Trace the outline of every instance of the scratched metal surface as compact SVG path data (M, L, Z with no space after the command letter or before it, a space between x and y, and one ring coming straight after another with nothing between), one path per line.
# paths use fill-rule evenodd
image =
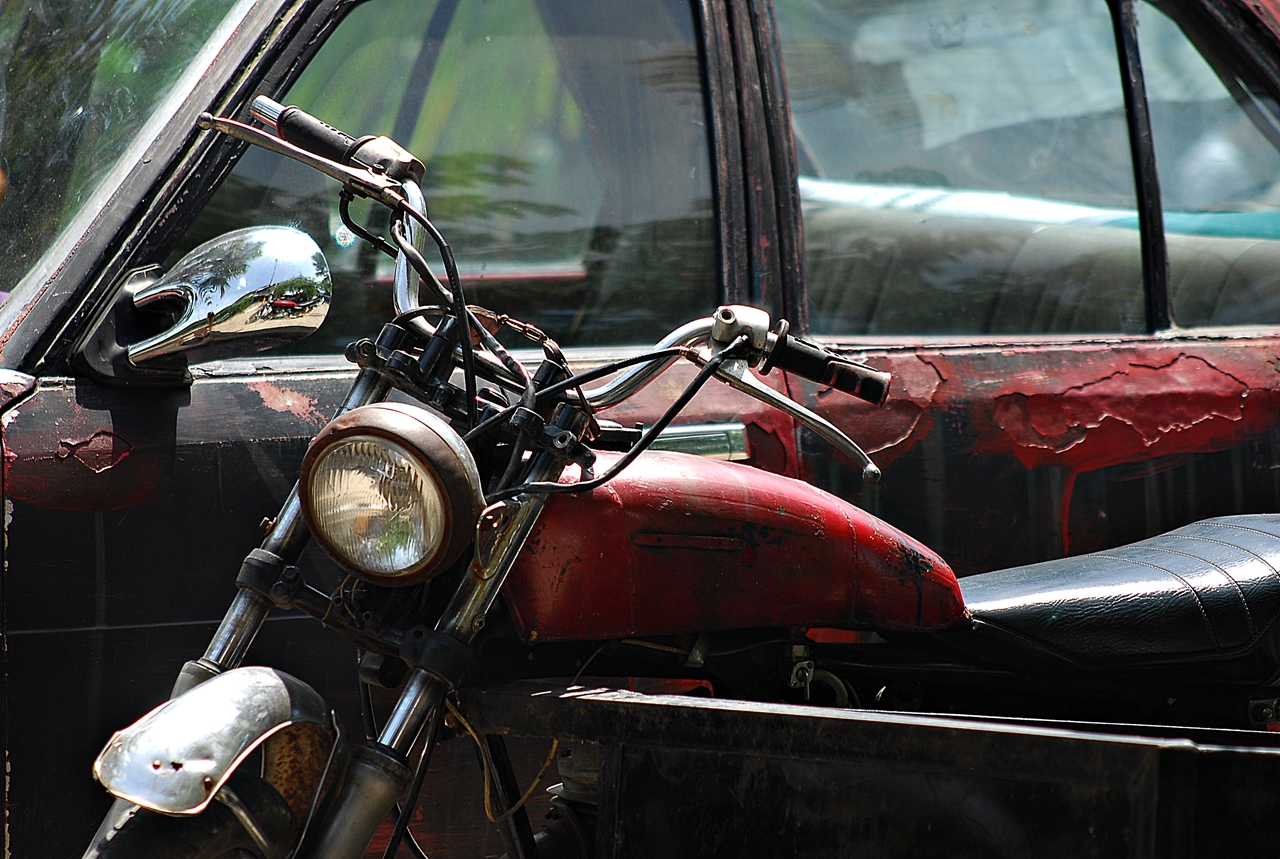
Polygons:
M1280 345L1272 336L1207 338L1137 338L1113 341L864 349L854 353L895 374L888 404L879 410L805 382L794 389L809 404L865 444L885 472L878 487L863 486L851 464L841 462L818 440L802 436L801 455L804 477L858 503L931 546L962 575L1121 545L1212 515L1274 511L1280 498L1280 377L1276 366Z

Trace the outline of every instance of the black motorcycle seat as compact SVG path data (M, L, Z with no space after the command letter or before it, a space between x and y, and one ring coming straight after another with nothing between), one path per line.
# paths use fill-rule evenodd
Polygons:
M1280 515L1258 514L1207 519L1141 542L1099 552L962 578L960 586L975 625L960 646L980 656L1002 662L1031 658L1034 663L1080 668L1106 668L1161 665L1223 681L1222 668L1239 680L1262 683L1275 673L1277 664L1273 625L1280 610Z

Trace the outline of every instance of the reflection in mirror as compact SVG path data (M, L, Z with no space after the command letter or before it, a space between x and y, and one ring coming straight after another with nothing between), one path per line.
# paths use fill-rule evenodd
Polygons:
M169 330L128 347L130 360L136 364L165 355L198 352L192 360L208 360L260 351L307 336L323 322L332 296L329 267L318 245L305 233L289 227L255 227L233 231L197 247L176 264L166 276L137 292L133 301L138 310L177 308L175 324Z

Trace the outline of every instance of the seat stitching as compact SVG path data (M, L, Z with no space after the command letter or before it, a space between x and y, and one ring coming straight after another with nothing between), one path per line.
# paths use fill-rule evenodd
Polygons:
M1195 535L1179 533L1175 531L1166 536L1211 543L1239 551L1254 557L1264 564L1272 573L1275 578L1280 579L1280 571L1264 557L1246 548L1222 541ZM1277 611L1273 610L1271 617L1261 626L1266 627L1276 618Z
M1273 533L1258 529L1230 523L1211 520L1206 520L1193 524L1208 526L1232 528L1262 535L1278 540L1280 540L1280 536Z
M1164 552L1177 555L1208 564L1218 570L1231 584L1235 589L1240 597L1242 606L1246 616L1251 641L1256 634L1251 612L1249 608L1247 598L1239 584L1227 570L1207 559L1170 549L1154 546L1144 546L1143 549Z
M1240 551L1256 558L1264 564L1278 578L1280 578L1280 571L1265 558L1244 547L1214 539L1188 534L1181 534L1173 532L1167 536L1181 539L1198 540L1215 544Z
M1175 577L1189 589L1206 623L1206 627L1213 641L1215 648L1221 650L1222 648L1206 610L1195 588L1190 585L1181 575L1153 564L1106 553L1099 553L1104 556L1134 564L1148 567Z

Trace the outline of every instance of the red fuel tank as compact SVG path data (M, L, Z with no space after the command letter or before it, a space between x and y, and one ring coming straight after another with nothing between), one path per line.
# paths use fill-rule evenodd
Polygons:
M946 562L922 544L866 512L806 483L741 465L678 453L646 452L610 483L589 493L553 496L508 578L503 591L520 633L529 641L584 640L777 626L896 630L943 629L967 617L957 580ZM601 453L596 473L607 469L618 455Z

